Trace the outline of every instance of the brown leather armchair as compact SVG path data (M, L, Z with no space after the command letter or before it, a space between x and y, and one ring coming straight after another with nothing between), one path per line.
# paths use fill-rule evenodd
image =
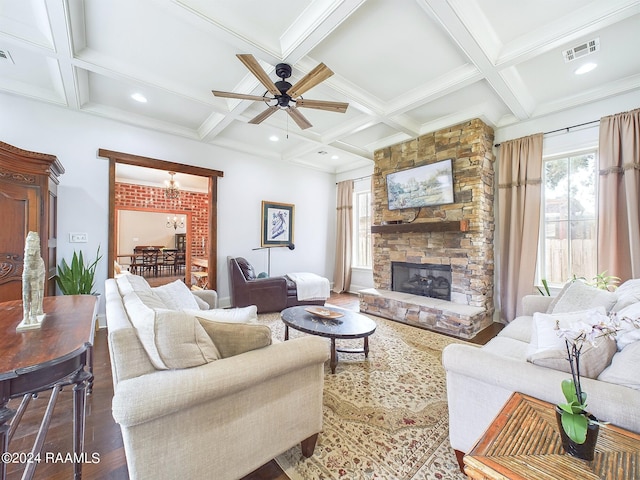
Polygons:
M242 307L256 304L258 313L281 311L288 307L300 305L324 305L325 300L299 301L297 297L296 283L283 276L267 278L257 278L253 266L245 259L241 257L228 257L228 266L230 280L229 284L231 301L231 307Z

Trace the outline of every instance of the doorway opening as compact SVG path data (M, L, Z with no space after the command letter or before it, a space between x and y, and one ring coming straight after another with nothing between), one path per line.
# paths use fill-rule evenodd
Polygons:
M147 168L155 174L165 175L169 172L181 173L194 176L204 177L207 183L206 208L206 218L199 227L201 231L199 237L194 233L194 224L193 217L189 215L188 230L189 241L185 251L185 259L186 269L185 282L191 287L191 267L196 257L192 254L195 249L194 244L202 247L195 252L202 253L201 259L209 275L209 288L216 289L217 253L217 178L223 176L223 172L215 170L175 163L157 159L100 149L98 155L109 159L109 220L108 275L113 278L114 273L114 265L120 252L117 251L117 236L118 232L117 211L118 201L117 197L118 185L116 181L116 167L122 165L134 166ZM167 212L166 207L160 200L159 196L148 199L147 204L137 207L143 210L147 209ZM181 208L178 203L171 212L178 214L189 211L192 215L194 211L185 203ZM156 185L156 190L163 188Z

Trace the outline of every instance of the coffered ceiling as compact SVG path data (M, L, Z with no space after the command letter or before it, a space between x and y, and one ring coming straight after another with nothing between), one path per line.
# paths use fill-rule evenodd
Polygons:
M373 150L478 116L494 127L504 126L640 89L640 0L301 0L0 0L0 82L0 91L276 160L339 173L370 164ZM345 114L300 108L313 127L301 130L284 111L278 111L258 126L246 123L266 108L262 102L213 97L211 89L262 96L266 90L235 56L240 53L252 53L275 82L275 65L282 62L293 65L292 84L323 61L335 74L304 94L305 98L350 103ZM593 40L600 46L595 52L566 63L562 51ZM581 76L573 72L587 62L598 64L596 69ZM135 92L145 96L146 104L131 99Z

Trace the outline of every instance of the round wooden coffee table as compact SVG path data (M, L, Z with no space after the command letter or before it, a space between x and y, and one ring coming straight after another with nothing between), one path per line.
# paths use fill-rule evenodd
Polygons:
M297 306L284 309L280 315L285 326L285 340L289 339L289 327L302 332L331 339L331 357L330 366L333 375L338 361L337 352L346 353L363 353L367 359L369 350L368 337L374 333L377 325L374 321L367 317L358 313L334 307ZM356 339L363 338L363 349L336 349L336 339Z

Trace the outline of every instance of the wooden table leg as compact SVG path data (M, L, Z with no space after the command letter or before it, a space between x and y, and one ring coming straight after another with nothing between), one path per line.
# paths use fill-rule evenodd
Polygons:
M336 369L337 363L337 356L335 338L331 338L331 358L330 363L331 373L334 374Z
M0 454L4 455L8 450L8 435L9 425L5 422L11 418L14 412L10 409L3 406L0 410ZM5 480L7 471L7 462L3 461L0 464L0 480Z
M288 325L285 325L285 329L284 338L285 341L289 339L289 329Z
M368 358L369 350L369 346L368 337L364 337L364 350L365 358Z
M84 379L76 384L73 389L73 449L75 458L74 467L74 480L80 480L82 476L82 457L84 450L85 411L86 409L86 390L89 379Z

